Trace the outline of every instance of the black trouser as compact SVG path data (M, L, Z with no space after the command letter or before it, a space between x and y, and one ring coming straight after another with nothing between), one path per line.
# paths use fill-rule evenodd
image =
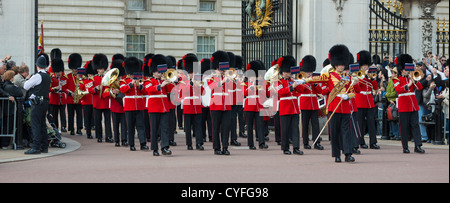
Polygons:
M359 149L359 138L361 137L361 133L359 124L358 119L358 112L353 112L351 116L350 129L352 140L352 144L353 148Z
M419 125L418 111L414 111L412 112L403 112L399 113L400 134L401 136L402 143L403 149L407 149L408 147L408 143L410 135L411 134L412 134L414 139L415 147L422 146L420 130Z
M184 120L185 124L184 125L185 127L186 143L187 146L192 146L191 126L193 127L193 131L196 139L196 144L199 145L203 145L203 138L201 130L201 120L202 114L184 114Z
M332 149L332 157L340 157L341 153L340 151L343 150L344 154L347 155L352 155L353 150L352 139L350 129L350 123L351 117L350 119L351 114L347 114L335 113L331 119L329 124L330 126L330 130L332 133L331 141ZM331 115L334 112L330 112Z
M293 149L298 149L300 148L299 135L299 120L300 118L298 114L293 114L295 115L288 115L280 116L281 136L281 150L286 151L284 150L289 150L289 138L292 137L293 147Z
M44 150L48 149L48 138L46 121L46 117L47 111L49 106L48 99L47 99L42 102L42 104L36 105L32 105L31 108L31 123L32 135L33 143L32 148L35 150Z
M238 110L239 106L235 105L234 105L230 107L232 108L232 109L230 113L230 117L229 122L231 122L230 124L229 131L232 133L230 134L231 140L237 140L237 122Z
M254 144L253 133L253 129L254 125L255 127L256 138L258 138L259 145L265 144L264 133L264 123L263 118L264 117L260 116L260 112L256 112L246 111L247 124L248 132L247 130L248 136L248 146L253 148Z
M170 109L169 116L169 141L174 141L174 135L176 128L176 116L175 111L177 110L173 109Z
M110 109L94 109L95 125L95 130L97 140L98 138L102 139L103 138L102 119L102 112L105 119L104 123L105 127L105 137L110 139L112 138L111 121L111 113Z
M207 136L206 131L207 128L208 130L208 136L211 140L212 138L212 125L211 116L209 108L202 108L202 114L201 125L203 137L205 140Z
M77 130L79 130L83 129L82 110L82 105L80 104L67 104L68 112L68 130L72 132L73 131L75 131L74 124L74 120L75 116L74 115L76 111L76 118L77 126Z
M223 146L223 149L227 149L229 145L229 130L231 111L213 111L212 109L211 113L213 130L213 147L216 151L221 149L221 142ZM218 136L220 132L221 136Z
M183 106L179 105L176 108L176 114L178 123L178 127L180 128L183 127L183 109L181 107Z
M370 141L370 145L375 144L377 143L376 132L375 121L375 117L377 117L377 108L365 109L367 108L358 108L358 120L360 127L361 131L363 129L364 123L366 127L367 125ZM362 145L366 144L365 141L364 136L360 136L360 145Z
M320 132L319 129L318 110L301 110L302 126L302 130L303 144L305 145L309 144L309 124L311 120L312 132L312 140L314 140L315 141ZM316 143L320 143L319 141Z
M125 117L125 113L116 113L112 112L113 129L114 133L114 139L116 143L119 143L121 141L127 141L127 128L128 130L127 123L127 118ZM119 127L120 125L120 129L119 131Z
M244 116L244 111L243 111L244 109L242 105L238 105L238 109L237 107L238 112L237 112L239 127L239 135L245 134L245 128L246 120Z
M144 113L143 119L144 129L144 134L147 140L150 140L151 139L151 135L150 120L149 115L145 110Z
M58 114L60 115L61 127L65 127L67 126L66 119L66 114L65 109L66 105L49 105L49 111L53 116L56 127L58 128L60 127L59 124Z
M145 125L145 121L143 118L146 114L148 115L145 110L141 111L126 111L125 113L128 126L128 141L130 146L134 146L135 144L135 131L137 131L139 140L141 146L146 144Z
M151 130L151 150L158 150L158 131L160 128L161 142L161 149L165 148L169 149L169 130L173 130L169 128L169 112L165 113L149 113Z
M89 136L91 135L91 131L93 124L93 119L92 121L93 115L93 105L83 105L83 107L84 123L85 129L87 136Z
M274 115L273 119L274 117L274 124L275 134L275 138L276 142L281 142L281 132L280 119L279 112L278 112Z

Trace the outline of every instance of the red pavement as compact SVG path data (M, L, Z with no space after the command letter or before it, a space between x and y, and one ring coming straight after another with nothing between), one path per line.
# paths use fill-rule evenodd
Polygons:
M110 143L98 143L94 140L89 140L84 136L65 136L82 144L76 151L62 155L40 159L0 164L0 182L14 183L29 182L33 183L52 182L90 183L129 182L160 183L343 183L398 183L423 183L449 183L449 154L448 145L437 149L425 146L426 154L413 154L413 144L410 143L411 154L403 154L398 141L380 141L381 150L362 149L362 155L355 155L356 163L335 163L331 155L331 148L328 141L321 141L325 147L324 151L300 149L306 153L302 156L292 155L283 155L280 146L276 145L272 134L268 143L270 149L264 151L260 150L252 151L246 147L247 140L239 137L242 147L230 146L231 156L213 156L212 143L205 143L205 151L187 151L184 141L184 135L176 135L177 147L170 147L174 154L168 157L164 156L154 157L151 151L145 152L141 151L131 152L128 147L116 147Z

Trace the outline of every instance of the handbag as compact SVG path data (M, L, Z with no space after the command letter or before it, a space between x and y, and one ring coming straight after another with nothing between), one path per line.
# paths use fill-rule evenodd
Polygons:
M400 118L399 117L398 109L395 104L391 104L388 106L387 117L388 115L388 120L391 121L396 121Z

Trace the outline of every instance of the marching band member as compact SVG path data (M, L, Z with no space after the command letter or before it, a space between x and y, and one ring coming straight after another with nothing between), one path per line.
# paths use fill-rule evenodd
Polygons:
M180 92L180 97L183 101L183 110L185 126L186 144L188 150L193 150L192 145L191 126L193 129L196 140L196 150L204 150L203 143L202 129L201 127L202 107L201 96L203 91L203 87L201 85L201 75L194 75L194 68L193 63L199 61L195 55L188 55L183 59L185 64L184 68L187 72L189 74L189 78L184 78L185 84L180 84L181 91Z
M350 99L350 104L352 108L351 115L350 129L353 142L353 154L361 154L360 150L359 149L359 140L361 136L360 125L358 119L358 110L356 100L356 96ZM354 58L352 54L350 54L349 66L348 66L344 69L344 73L353 76L354 73L360 71L359 64L354 64ZM351 87L349 93L352 94L352 93L356 95L356 94L360 92L359 84ZM358 65L354 67L350 67L351 64L356 65ZM354 69L355 70L350 70L350 68ZM328 92L328 87L326 89ZM358 78L353 78L356 79Z
M75 115L76 112L76 120L77 124L76 133L78 135L82 135L81 129L83 129L82 110L82 106L80 100L81 98L78 92L81 78L77 71L82 65L82 59L81 55L77 53L74 53L69 56L68 63L69 68L72 72L67 75L67 87L66 92L68 96L67 99L68 121L68 130L70 131L70 135L75 135L74 121Z
M329 54L330 63L335 70L323 75L306 79L306 82L313 83L321 83L327 86L330 91L327 104L328 106L328 112L330 112L329 125L330 123L330 132L332 132L331 140L332 148L332 157L335 157L335 162L341 162L341 149L345 153L345 162L354 162L355 160L352 154L353 150L352 139L350 131L351 107L349 100L355 95L349 93L349 88L355 84L355 83L349 75L344 74L345 67L348 66L350 53L349 49L344 45L335 45L330 49Z
M151 72L150 71L150 66L151 60L154 55L154 54L149 53L151 54L147 54L144 58L142 70L144 75L144 81L149 80L149 78L153 77ZM151 141L150 117L149 119L149 113L144 113L144 118L143 116L145 132L144 130L144 132L148 143L149 142ZM143 91L145 103L145 110L149 109L148 108L148 104L149 96L145 90L145 86L144 88L142 91Z
M230 135L231 140L230 145L239 146L241 146L241 143L237 141L237 131L236 133L237 127L237 122L238 110L237 99L236 101L237 94L236 89L237 91L237 85L234 77L233 81L232 88L228 90L228 97L231 101L231 110L230 125L229 130L231 134ZM228 55L230 60L230 68L235 68L236 64L236 58L235 54L231 52L227 52ZM242 91L240 91L239 94L242 94Z
M83 107L84 123L85 129L87 136L88 139L93 139L91 132L92 127L94 126L93 123L93 105L94 103L92 94L86 94L81 100L82 105ZM85 76L82 83L80 85L80 90L84 92L89 91L89 87L90 88L94 87L94 77L97 73L96 72L93 68L91 62L92 61L88 61L84 67L85 69Z
M147 114L145 107L145 97L144 84L146 80L143 78L143 74L140 61L135 57L128 57L124 63L127 76L120 81L120 90L125 96L123 100L124 108L128 125L128 139L131 152L132 151L136 151L135 144L135 131L137 131L140 144L140 150L148 150L145 133L145 128L144 119L144 115Z
M281 148L286 156L291 154L289 143L289 137L292 136L293 149L293 153L299 155L303 155L303 151L300 150L299 137L299 117L300 111L298 103L298 93L295 89L298 84L292 80L291 75L291 67L296 67L296 59L292 56L285 56L278 59L278 64L282 75L282 79L276 83L275 87L278 94L279 102L279 109L281 132Z
M65 110L66 100L67 94L66 96L65 90L67 86L67 76L63 74L64 72L64 63L60 58L52 60L52 73L50 73L51 81L51 85L49 99L49 111L53 116L55 120L55 124L58 129L59 123L58 115L60 112L61 128L62 132L66 125L66 117Z
M208 81L208 85L212 92L211 103L210 107L213 126L213 142L214 154L219 155L230 155L230 152L228 151L229 141L229 128L231 113L231 103L229 97L228 90L233 88L233 83L232 79L224 76L224 70L229 69L229 64L230 60L228 54L223 51L217 51L212 54L211 63L211 68L216 71L214 76ZM221 148L221 142L222 144L222 151ZM220 67L221 63L223 67Z
M366 74L363 79L359 79L359 84L361 92L356 94L356 103L358 110L358 122L362 130L365 123L368 129L370 141L370 149L381 149L377 144L375 121L375 117L377 116L377 110L374 103L372 92L378 90L378 84L375 78L370 78L368 75L369 71L369 67L372 63L371 58L372 60L371 54L367 51L360 51L357 55L357 60L360 66L361 71ZM359 138L361 148L369 148L366 144L363 136Z
M165 66L165 70L167 70L167 60L165 56L159 54L153 56L151 62L149 62L150 67L150 71L153 77L149 80L144 82L144 87L146 91L149 96L148 103L148 111L150 119L151 137L151 150L153 150L153 156L159 156L158 147L158 131L160 127L161 133L161 150L163 155L171 155L172 153L169 149L169 111L170 113L169 104L168 94L172 89L173 87L168 80L162 80L162 76L163 70L158 70L158 66Z
M419 153L426 153L421 147L422 145L418 117L419 106L415 94L415 90L422 90L423 88L422 84L418 81L414 81L410 76L410 72L405 69L406 64L412 64L413 60L411 56L407 54L402 54L396 59L397 69L401 76L393 79L395 89L398 94L398 108L399 114L400 132L402 143L403 149L403 153L410 153L408 147L408 143L410 134L412 134L414 139L415 147L414 152Z
M174 137L176 130L176 124L177 120L176 115L176 107L174 104L176 103L171 99L176 97L174 95L177 93L173 91L169 91L171 92L168 92L169 106L170 111L169 114L169 145L171 146L175 146L177 145L175 141L174 142ZM171 68L176 69L176 59L172 56L167 56L168 67L169 69Z
M248 142L248 146L250 150L254 150L257 148L254 146L253 133L253 129L255 129L257 139L259 143L259 149L266 149L269 147L265 144L264 133L263 131L264 127L263 117L260 113L263 109L262 102L261 102L264 97L259 96L266 96L266 92L263 88L263 78L259 75L259 71L265 69L261 61L251 61L247 66L246 76L248 77L248 82L243 85L244 91L245 101L244 110L246 114L248 132L247 136ZM253 127L255 123L255 128Z
M244 88L242 84L243 84L245 77L240 77L239 78L239 74L236 83L236 98L237 112L239 127L239 137L246 138L247 138L245 131L246 120L245 119L243 110L244 100L243 90ZM236 69L238 72L238 75L240 70L241 73L244 63L243 65L243 60L242 56L236 55Z
M296 86L296 90L300 93L300 105L302 125L302 133L304 148L307 149L311 149L311 146L309 144L309 124L311 121L312 131L312 139L315 141L319 133L319 122L318 118L319 112L318 95L322 94L322 87L317 84L313 84L305 83L306 84ZM309 55L303 58L300 64L300 70L305 74L304 77L307 78L312 77L313 72L315 72L317 63L316 64L316 60L313 56ZM321 146L319 141L314 144L314 149L324 150L323 146Z
M128 146L128 129L123 100L124 94L121 92L117 94L112 93L111 104L111 108L114 136L115 146L120 148L122 142L122 146ZM120 80L126 77L126 73L123 65L125 57L121 54L117 54L112 57L112 62L110 68L111 69L117 68L119 71L119 76L110 87L116 89L120 88ZM120 131L119 129L120 126Z
M111 99L110 94L109 87L103 87L101 83L104 76L105 72L108 67L108 58L103 54L96 54L92 61L92 66L98 73L94 78L94 86L91 88L89 88L89 93L93 94L94 100L94 120L96 137L98 142L101 143L103 138L102 117L102 113L105 119L104 123L105 125L105 141L108 143L113 143L114 141L112 138L111 122L110 99Z
M272 110L274 114L273 115L274 122L275 140L279 146L280 144L281 146L281 128L280 124L279 105L278 107L279 99L276 95L278 93L275 91L267 91L267 97L270 98L274 98L273 101L273 108ZM272 67L276 65L278 60L277 58L276 60L272 61L271 66ZM267 85L268 86L267 88L271 87L268 85Z

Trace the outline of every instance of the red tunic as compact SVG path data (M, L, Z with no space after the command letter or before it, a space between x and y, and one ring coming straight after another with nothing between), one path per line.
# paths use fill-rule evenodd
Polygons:
M410 87L408 89L408 84L411 79L409 78L403 77L399 77L393 79L395 89L398 94L398 108L399 112L408 112L419 111L419 107L415 94L415 90L422 90L423 88L422 84L419 82L417 82Z
M286 79L281 79L277 84L275 87L277 89L279 100L279 114L280 116L289 115L300 114L300 111L298 103L298 99L299 93L295 90L291 92L290 90L291 84L292 83L293 83L292 79L284 80Z
M94 84L94 82L93 80L89 78L85 78L81 84L80 82L80 90L83 91L89 91L89 88L92 88ZM82 105L93 105L93 94L86 94L81 100Z
M101 83L103 76L96 75L95 77L94 75L94 83L93 87L89 88L89 93L93 94L93 98L94 104L93 102L93 107L97 109L110 109L110 101L111 97L110 96L109 87L105 86L103 86L101 92L99 91L95 92L95 87L101 87Z
M52 73L51 74L51 86L49 96L49 104L54 105L64 105L68 102L66 102L67 96L65 92L65 90L67 86L67 77L65 76L61 76L60 78L56 77L56 74ZM54 88L59 86L60 84L62 87L62 89L60 91L54 90Z
M300 93L300 110L319 110L318 98L318 94L322 94L322 87L318 85L315 88L314 85L312 85L307 83L302 85L298 85L295 89L296 89L296 91Z
M378 84L376 80L371 80L367 78L363 78L365 79L360 79L358 85L359 86L361 91L359 91L361 92L356 94L356 102L357 108L374 108L375 106L373 98L372 90L378 90Z
M208 81L208 86L210 87L212 96L211 99L210 110L213 111L231 111L231 106L232 102L229 95L228 90L233 88L232 82L225 83L225 82L221 83L223 79L224 78L214 77Z
M264 109L263 105L266 94L266 91L264 90L259 91L255 86L253 89L250 89L250 86L253 84L249 82L248 81L244 87L244 95L246 98L245 100L244 111L253 112L259 112Z
M164 82L160 79L151 78L144 83L144 86L145 90L149 96L148 97L148 112L151 113L166 113L170 111L170 108L168 94L172 89L174 85L165 85L167 86L161 88L160 85ZM160 89L157 88L160 87Z
M183 99L183 114L201 114L203 105L202 106L201 98L202 94L204 91L203 87L199 86L200 87L194 86L194 87L190 85L188 81L185 82L188 84L180 84L179 86L181 90L180 93L180 97L182 101Z
M124 110L125 111L137 111L146 110L145 106L146 104L146 100L145 93L144 89L139 89L139 87L134 84L133 83L132 88L130 88L130 84L132 84L132 78L126 77L124 77L120 82L120 90L125 96L123 100Z

